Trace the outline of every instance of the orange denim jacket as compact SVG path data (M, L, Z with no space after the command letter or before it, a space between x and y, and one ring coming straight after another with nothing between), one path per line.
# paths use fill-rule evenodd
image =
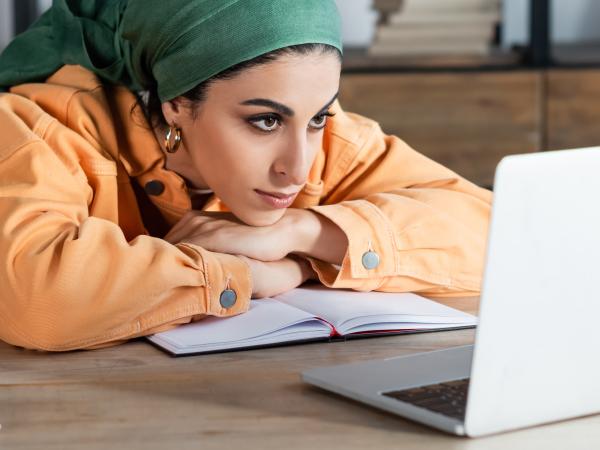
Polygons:
M252 284L248 266L236 256L211 252L191 244L172 245L148 229L173 226L192 206L183 178L164 168L165 157L139 109L132 109L136 97L124 87L103 85L95 75L79 66L64 66L44 83L22 84L0 95L0 339L24 348L54 351L108 346L206 317L236 315L248 310ZM309 209L334 221L348 236L349 247L341 267L309 258L322 283L332 288L403 292L410 291L444 296L476 294L480 288L492 194L411 149L397 137L384 134L377 123L333 105L335 115L326 126L322 147L311 169L307 183L292 207ZM229 308L221 307L220 295L227 285L237 293L237 301ZM379 255L380 265L369 269L363 265L362 255L370 249ZM227 206L213 196L202 209L227 211ZM150 190L158 182L164 189Z

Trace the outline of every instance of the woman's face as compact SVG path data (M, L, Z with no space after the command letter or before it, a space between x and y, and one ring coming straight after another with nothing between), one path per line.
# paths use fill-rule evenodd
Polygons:
M183 176L189 183L199 188L210 188L242 222L255 226L269 225L278 221L303 187L315 157L322 144L323 129L328 119L327 113L338 92L341 66L337 57L332 54L282 56L275 61L249 69L229 80L218 80L208 87L206 99L197 109L195 114L181 101L163 103L163 112L168 123L177 125L182 131L182 147L176 153L167 155L167 167Z

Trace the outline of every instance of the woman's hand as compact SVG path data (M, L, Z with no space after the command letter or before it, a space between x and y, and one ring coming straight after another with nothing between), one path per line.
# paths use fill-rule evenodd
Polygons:
M264 262L238 255L242 259L249 265L251 272L253 287L252 298L261 298L270 297L288 291L297 287L309 279L316 278L316 275L308 262L300 257L293 256L284 258L278 261L270 262Z
M173 244L182 242L194 244L211 251L236 255L243 255L254 260L267 261L279 261L293 251L293 242L290 235L286 235L282 226L277 223L271 226L257 227L244 224L231 213L225 212L207 212L191 210L168 232L164 239Z
M229 212L210 212L193 210L187 213L170 231L164 239L173 244L184 242L194 244L214 252L245 256L252 259L267 262L278 261L292 253L309 256L335 264L341 264L348 246L348 241L344 232L330 220L310 210L289 208L281 219L272 225L259 227L246 225Z

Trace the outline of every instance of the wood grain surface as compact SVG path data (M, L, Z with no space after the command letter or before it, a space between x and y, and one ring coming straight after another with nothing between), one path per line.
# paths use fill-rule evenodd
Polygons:
M552 150L600 145L600 70L596 69L562 70L555 69L547 72L547 127L547 149Z
M378 121L385 133L397 135L415 149L479 185L488 187L492 185L495 168L501 157L510 154L540 151L542 143L542 114L540 97L542 76L539 72L513 71L506 72L456 73L435 73L343 74L340 89L340 103L345 110L358 113Z
M303 384L299 373L313 367L407 354L473 343L474 330L452 331L363 339L344 342L307 344L179 358L169 356L143 340L136 340L113 348L62 353L47 353L23 350L0 343L0 449L104 449L108 448L139 449L283 449L507 449L570 449L597 448L600 444L600 418L596 416L477 440L454 437ZM477 312L477 298L465 299L448 299L440 302L470 312Z

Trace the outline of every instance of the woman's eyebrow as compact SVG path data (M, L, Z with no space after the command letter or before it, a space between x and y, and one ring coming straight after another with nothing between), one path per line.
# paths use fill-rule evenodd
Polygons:
M294 110L285 105L275 101L269 99L261 98L247 99L239 104L244 105L248 105L263 106L271 108L280 113L289 117L293 117L295 114ZM339 92L334 95L334 96L317 114L321 113L330 107L333 102L338 98Z
M332 98L317 114L317 115L322 113L326 111L336 100L338 98L339 92L339 90Z
M250 105L263 106L271 108L282 114L290 117L294 116L295 112L290 108L282 104L272 100L261 98L253 98L255 99L250 99L242 102L241 105Z

